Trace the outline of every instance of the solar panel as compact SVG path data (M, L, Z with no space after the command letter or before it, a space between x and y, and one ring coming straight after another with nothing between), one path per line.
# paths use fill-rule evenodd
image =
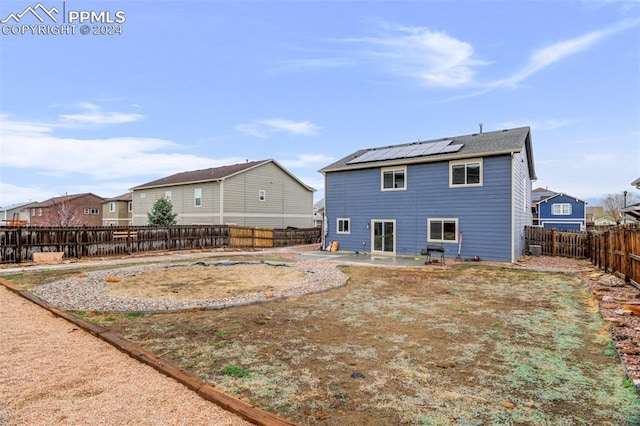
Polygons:
M353 164L388 160L406 158L413 158L432 155L457 152L462 148L463 144L451 145L452 140L442 140L444 141L417 143L395 147L375 149L370 150L346 163Z

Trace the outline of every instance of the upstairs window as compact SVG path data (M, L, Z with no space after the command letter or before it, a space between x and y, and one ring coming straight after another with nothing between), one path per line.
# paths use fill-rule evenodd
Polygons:
M109 212L113 213L114 212L116 211L116 203L114 202L110 202L109 205Z
M475 186L482 186L482 159L473 159L475 160L454 161L450 162L450 187Z
M164 197L167 200L171 202L172 200L172 195L171 191L166 191Z
M258 198L260 202L264 202L266 199L266 191L264 190L259 190L258 197Z
M201 207L202 205L202 189L200 188L195 188L194 191L194 206L197 207Z
M129 202L128 203L128 212L132 212L133 208L132 210L132 201L131 201Z
M406 190L406 166L402 167L388 168L381 168L381 191Z
M85 208L84 207L83 212L85 215L98 215L100 214L100 210L96 208Z
M567 203L556 203L552 205L552 214L555 215L571 215L572 211L571 204Z

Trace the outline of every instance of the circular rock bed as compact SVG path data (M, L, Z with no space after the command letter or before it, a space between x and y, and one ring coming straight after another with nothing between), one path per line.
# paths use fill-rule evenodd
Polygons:
M338 269L335 264L314 261L285 263L269 262L240 262L220 261L210 263L200 262L188 264L160 264L139 266L91 272L40 286L32 290L33 294L64 310L107 312L172 312L196 309L216 309L299 296L323 291L342 286L347 282L347 276Z

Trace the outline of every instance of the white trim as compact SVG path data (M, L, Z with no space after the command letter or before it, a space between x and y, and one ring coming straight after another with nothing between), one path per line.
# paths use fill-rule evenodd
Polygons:
M380 169L380 187L381 191L402 191L407 189L407 166L389 167L384 167ZM384 188L384 176L385 172L390 172L390 171L394 172L398 171L402 171L404 175L403 183L404 183L403 187L399 188L394 187L390 188ZM393 178L393 183L395 187L395 172Z
M571 203L552 203L551 206L551 214L555 216L568 216L572 214L572 207ZM567 212L564 212L564 207L568 207ZM559 212L556 212L556 205L558 208Z
M350 224L350 218L336 218L336 234L342 234L342 235L346 234L350 234L351 227ZM347 230L345 231L341 231L340 228L340 222L342 221L347 223Z
M427 242L440 243L458 243L459 227L459 218L449 218L435 217L433 218L427 218ZM453 240L435 239L431 238L430 226L432 221L436 222L441 222L444 224L444 222L455 222L455 235ZM442 231L444 236L444 225L443 227Z
M475 187L483 186L483 158L473 158L461 160L453 160L449 161L449 187L452 188ZM453 166L460 165L464 165L475 164L479 164L479 182L470 184L469 183L461 184L453 184ZM466 166L465 169L465 183L467 179L466 170Z
M370 224L370 241L371 253L389 255L395 255L396 253L397 232L397 228L396 219L371 219ZM385 251L380 251L374 250L375 244L375 238L374 234L375 230L375 222L393 222L393 252Z
M259 202L265 202L266 200L266 190L262 189L258 190L258 198Z
M194 192L193 193L194 207L199 208L201 208L203 203L202 190L202 188L200 187L192 189ZM199 198L200 202L198 205L197 201ZM199 194L199 196L196 195Z

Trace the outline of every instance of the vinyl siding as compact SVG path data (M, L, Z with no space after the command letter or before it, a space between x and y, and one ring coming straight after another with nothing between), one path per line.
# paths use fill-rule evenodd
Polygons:
M417 255L427 244L427 218L458 218L459 231L463 233L461 257L479 256L484 259L510 261L512 257L511 192L511 155L483 158L483 186L449 188L449 161L407 165L406 191L380 191L380 168L328 172L325 176L325 198L329 229L326 241L338 241L342 250L371 252L371 219L396 219L396 255ZM336 234L336 221L337 217L350 219L350 234ZM446 257L455 257L458 249L457 243L445 243Z
M539 205L539 223L542 227L570 230L579 230L586 225L586 206L585 202L564 194L560 194L542 202ZM553 215L553 204L571 204L571 215Z
M532 224L531 202L532 190L532 184L528 167L528 161L526 152L524 149L522 152L514 154L513 161L513 227L513 245L512 262L517 261L522 254L527 249L524 234L524 227Z
M147 224L147 213L152 210L154 202L170 191L174 214L178 213L178 224L234 224L244 226L275 228L296 227L313 227L313 192L272 162L267 162L261 165L227 178L222 181L178 185L148 189L135 190L133 195L134 205L133 223L137 225ZM194 191L197 187L202 189L202 204L199 208L194 206ZM258 201L258 190L264 190L266 194L265 202ZM221 219L221 191L223 195L223 214ZM141 193L145 193L145 198L140 198Z
M248 226L282 228L290 226L297 227L313 227L313 192L302 185L279 167L273 163L265 163L265 164L224 180L224 222L239 225ZM265 201L259 201L259 190L265 190Z

